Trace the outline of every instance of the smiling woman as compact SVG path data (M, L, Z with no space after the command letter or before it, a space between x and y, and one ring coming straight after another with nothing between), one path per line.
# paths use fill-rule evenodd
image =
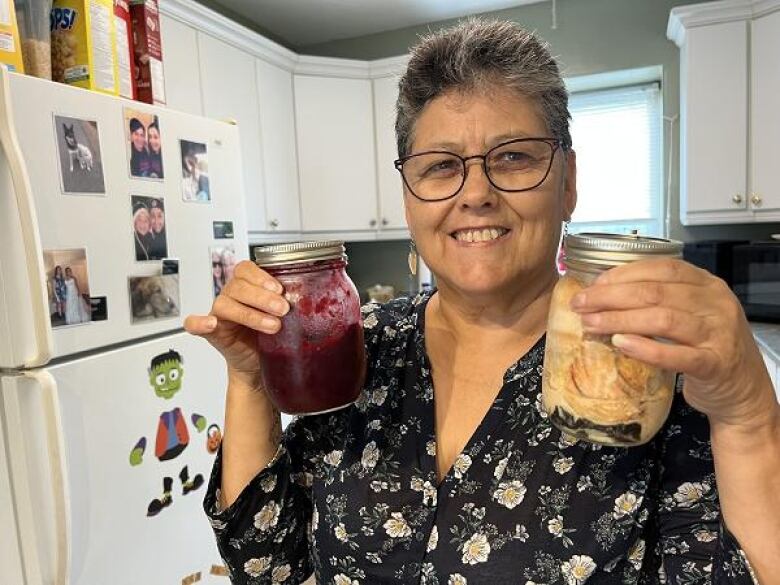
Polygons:
M570 218L576 203L576 159L568 129L567 96L555 61L537 37L509 23L470 20L424 38L414 49L400 88L396 129L407 222L420 254L435 274L439 289L415 297L363 308L368 370L359 401L340 411L295 419L281 434L280 421L261 384L263 364L255 343L256 331L276 334L289 307L281 284L252 263L240 263L207 316L189 316L184 326L222 351L229 369L224 436L204 504L234 583L299 583L314 572L318 583L352 585L394 582L451 585L507 583L545 584L704 583L751 584L749 558L759 575L774 575L772 561L780 557L780 410L740 306L722 282L678 260L641 261L611 269L570 300L585 334L607 336L628 356L685 375L684 394L676 394L668 422L653 440L632 449L594 446L556 429L542 406L541 386L547 324L552 292L559 279L555 261L563 223Z

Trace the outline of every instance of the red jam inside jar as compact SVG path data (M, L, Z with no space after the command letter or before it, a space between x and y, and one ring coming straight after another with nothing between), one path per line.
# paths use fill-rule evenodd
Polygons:
M263 360L262 369L265 388L270 398L281 412L289 414L316 414L345 407L357 401L364 381L366 362L359 296L355 287L345 270L347 263L342 242L307 243L266 246L255 250L256 262L281 283L291 308L288 314L283 317L281 330L273 335L258 333L257 342Z

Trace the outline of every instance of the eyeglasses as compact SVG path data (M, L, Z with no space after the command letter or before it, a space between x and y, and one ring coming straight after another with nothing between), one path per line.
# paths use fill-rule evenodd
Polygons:
M466 157L447 151L427 151L406 156L394 161L394 166L401 174L404 182L413 196L424 201L439 201L448 199L457 195L465 184L467 161L474 159L481 159L482 167L489 182L496 189L507 192L519 192L531 190L542 184L549 174L556 151L561 145L559 140L552 138L521 138L502 143L488 150L485 154Z

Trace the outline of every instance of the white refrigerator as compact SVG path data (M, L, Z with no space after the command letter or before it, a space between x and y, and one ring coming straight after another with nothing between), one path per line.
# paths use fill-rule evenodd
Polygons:
M182 324L187 313L207 313L216 292L231 272L233 264L248 254L238 129L235 125L107 96L0 70L0 554L0 585L164 585L228 582L201 506L222 427L225 375L220 355L204 341L184 334Z

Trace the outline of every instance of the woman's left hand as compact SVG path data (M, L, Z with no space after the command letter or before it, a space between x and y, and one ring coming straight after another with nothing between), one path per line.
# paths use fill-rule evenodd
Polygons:
M587 333L613 335L612 341L624 354L649 364L685 374L684 397L689 404L709 417L711 422L746 427L777 421L779 408L769 377L740 303L724 281L682 260L660 259L639 261L614 268L600 275L595 282L572 299L572 309L580 313Z

